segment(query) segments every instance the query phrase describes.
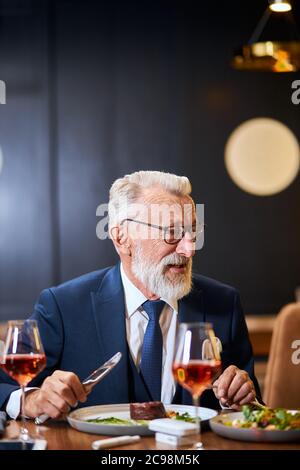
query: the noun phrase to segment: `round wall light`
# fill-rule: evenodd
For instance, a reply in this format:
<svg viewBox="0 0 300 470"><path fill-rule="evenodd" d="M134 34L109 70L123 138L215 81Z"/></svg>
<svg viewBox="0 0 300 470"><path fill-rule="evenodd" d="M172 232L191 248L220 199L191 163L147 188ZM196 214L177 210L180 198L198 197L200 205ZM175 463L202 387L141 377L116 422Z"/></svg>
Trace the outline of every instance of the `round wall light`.
<svg viewBox="0 0 300 470"><path fill-rule="evenodd" d="M230 136L225 148L225 166L231 178L238 187L247 192L254 195L261 196L273 195L282 191L288 187L296 177L298 173L300 165L300 151L297 139L290 129L282 123L276 120L268 118L256 118L247 121L238 126Z"/></svg>

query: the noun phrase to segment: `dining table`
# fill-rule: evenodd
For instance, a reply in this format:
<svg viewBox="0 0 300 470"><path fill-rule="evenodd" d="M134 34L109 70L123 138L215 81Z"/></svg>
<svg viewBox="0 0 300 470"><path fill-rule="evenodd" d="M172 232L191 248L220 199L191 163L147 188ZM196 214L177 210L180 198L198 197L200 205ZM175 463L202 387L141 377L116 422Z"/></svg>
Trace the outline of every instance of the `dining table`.
<svg viewBox="0 0 300 470"><path fill-rule="evenodd" d="M58 421L50 420L42 425L35 425L33 421L27 421L27 427L31 436L38 439L45 439L47 442L47 450L92 450L91 446L93 441L109 437L97 434L91 434L79 431L70 426L67 421ZM201 433L201 438L205 450L268 450L300 450L300 442L277 443L263 442L248 442L229 439L221 437L210 430L207 425L207 429ZM157 443L154 436L142 436L140 441L133 444L114 447L111 450L156 451L186 450L191 447L174 447L167 444ZM8 422L3 439L14 439L18 437L21 422L12 420Z"/></svg>

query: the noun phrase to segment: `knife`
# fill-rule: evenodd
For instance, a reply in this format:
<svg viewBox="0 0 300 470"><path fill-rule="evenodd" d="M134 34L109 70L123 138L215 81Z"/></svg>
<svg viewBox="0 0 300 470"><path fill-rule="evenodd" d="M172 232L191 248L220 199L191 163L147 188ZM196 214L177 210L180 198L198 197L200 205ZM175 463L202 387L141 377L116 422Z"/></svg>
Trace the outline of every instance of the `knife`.
<svg viewBox="0 0 300 470"><path fill-rule="evenodd" d="M121 352L118 352L107 361L103 364L86 378L82 382L83 387L88 395L92 391L93 387L97 384L117 365L120 360L122 356ZM49 417L47 414L43 414L35 418L35 424L39 425L44 423Z"/></svg>

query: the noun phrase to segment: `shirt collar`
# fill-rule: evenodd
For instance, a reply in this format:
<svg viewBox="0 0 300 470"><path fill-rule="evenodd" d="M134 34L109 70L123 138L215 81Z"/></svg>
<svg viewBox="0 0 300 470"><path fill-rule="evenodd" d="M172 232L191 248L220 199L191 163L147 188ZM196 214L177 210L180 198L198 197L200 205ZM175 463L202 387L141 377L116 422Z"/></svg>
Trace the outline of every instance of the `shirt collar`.
<svg viewBox="0 0 300 470"><path fill-rule="evenodd" d="M125 272L121 262L120 268L120 272L123 286L124 290L127 313L130 318L136 311L144 302L148 300L146 296L130 281ZM175 299L167 299L161 296L161 300L165 301L177 314L178 312L178 301Z"/></svg>
<svg viewBox="0 0 300 470"><path fill-rule="evenodd" d="M125 272L121 262L120 270L122 282L124 290L127 313L129 317L146 301L148 300L140 290L130 281Z"/></svg>

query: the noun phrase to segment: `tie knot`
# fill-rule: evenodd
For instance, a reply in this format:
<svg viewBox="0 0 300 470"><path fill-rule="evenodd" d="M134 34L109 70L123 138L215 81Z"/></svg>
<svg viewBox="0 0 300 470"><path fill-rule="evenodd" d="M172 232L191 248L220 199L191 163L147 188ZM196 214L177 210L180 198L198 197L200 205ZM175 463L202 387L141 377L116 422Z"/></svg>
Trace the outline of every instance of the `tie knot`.
<svg viewBox="0 0 300 470"><path fill-rule="evenodd" d="M149 320L158 321L165 304L165 302L161 300L157 300L153 301L148 300L142 304L143 309L145 310L149 317Z"/></svg>

